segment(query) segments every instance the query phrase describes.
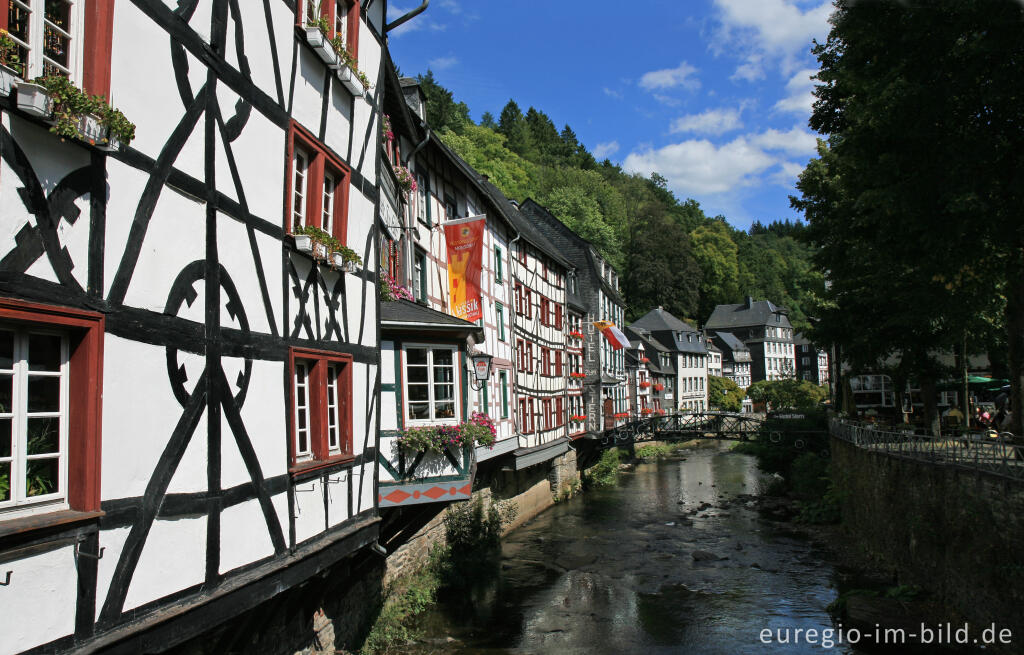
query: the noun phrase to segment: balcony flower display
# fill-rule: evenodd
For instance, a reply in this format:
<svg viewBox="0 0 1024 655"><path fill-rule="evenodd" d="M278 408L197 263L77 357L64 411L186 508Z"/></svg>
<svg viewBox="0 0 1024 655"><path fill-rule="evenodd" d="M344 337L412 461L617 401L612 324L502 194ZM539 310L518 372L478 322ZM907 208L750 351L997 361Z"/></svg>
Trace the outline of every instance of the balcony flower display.
<svg viewBox="0 0 1024 655"><path fill-rule="evenodd" d="M648 415L652 414L654 410L651 408L644 408L641 410L641 414Z"/></svg>
<svg viewBox="0 0 1024 655"><path fill-rule="evenodd" d="M666 410L662 409L655 410L658 415L662 416L666 415Z"/></svg>
<svg viewBox="0 0 1024 655"><path fill-rule="evenodd" d="M401 165L394 165L393 168L395 174L400 188L407 193L417 191L417 184L415 179L411 172L405 167Z"/></svg>
<svg viewBox="0 0 1024 655"><path fill-rule="evenodd" d="M646 357L643 357L639 360L643 363L649 363L650 361L650 359Z"/></svg>
<svg viewBox="0 0 1024 655"><path fill-rule="evenodd" d="M401 285L385 271L382 269L379 273L380 280L379 289L380 300L390 302L401 300L415 301L413 294L409 289Z"/></svg>
<svg viewBox="0 0 1024 655"><path fill-rule="evenodd" d="M395 137L392 127L389 115L384 114L382 118L381 127L381 132L382 138L386 140L389 143L393 142Z"/></svg>
<svg viewBox="0 0 1024 655"><path fill-rule="evenodd" d="M613 418L617 419L626 418L629 416L628 412L621 412L613 415Z"/></svg>
<svg viewBox="0 0 1024 655"><path fill-rule="evenodd" d="M292 232L296 242L296 247L299 251L308 253L315 259L327 264L333 268L340 268L345 271L354 272L362 263L361 257L353 250L343 245L335 238L320 228L312 226L296 225Z"/></svg>
<svg viewBox="0 0 1024 655"><path fill-rule="evenodd" d="M665 389L665 385L661 383L657 383L653 385L653 389L657 391L661 391Z"/></svg>
<svg viewBox="0 0 1024 655"><path fill-rule="evenodd" d="M638 386L645 389L651 387L651 383L646 381L638 383Z"/></svg>
<svg viewBox="0 0 1024 655"><path fill-rule="evenodd" d="M493 420L486 414L475 411L469 420L458 425L445 425L416 427L405 429L398 438L398 446L410 451L440 453L450 446L461 448L465 446L493 446L496 436L496 430Z"/></svg>
<svg viewBox="0 0 1024 655"><path fill-rule="evenodd" d="M585 415L571 415L569 420L576 422L580 422L584 421L588 417Z"/></svg>
<svg viewBox="0 0 1024 655"><path fill-rule="evenodd" d="M569 336L578 340L583 340L584 336L581 332L574 330L568 332L568 336Z"/></svg>
<svg viewBox="0 0 1024 655"><path fill-rule="evenodd" d="M569 377L576 379L581 379L585 378L585 373L579 372L569 372Z"/></svg>

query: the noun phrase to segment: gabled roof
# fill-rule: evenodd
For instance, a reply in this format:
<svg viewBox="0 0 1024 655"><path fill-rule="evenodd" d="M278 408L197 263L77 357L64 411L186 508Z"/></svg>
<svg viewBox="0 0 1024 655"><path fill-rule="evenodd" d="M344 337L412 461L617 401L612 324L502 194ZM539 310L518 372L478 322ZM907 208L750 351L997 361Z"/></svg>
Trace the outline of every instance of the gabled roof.
<svg viewBox="0 0 1024 655"><path fill-rule="evenodd" d="M792 327L787 316L788 312L786 308L775 305L769 300L755 301L749 296L744 303L735 304L717 305L707 323L705 327L710 330L769 325L780 325L784 327ZM777 324L775 314L781 314L782 318Z"/></svg>
<svg viewBox="0 0 1024 655"><path fill-rule="evenodd" d="M407 300L399 300L380 303L380 321L382 329L401 330L415 330L425 332L442 332L456 334L482 333L482 329L479 325Z"/></svg>
<svg viewBox="0 0 1024 655"><path fill-rule="evenodd" d="M720 344L723 350L736 351L748 351L749 349L746 344L730 332L718 331L711 334L713 340Z"/></svg>
<svg viewBox="0 0 1024 655"><path fill-rule="evenodd" d="M659 307L650 311L642 317L631 324L630 327L640 328L652 332L669 331L692 332L696 332L695 328L673 316L673 315Z"/></svg>

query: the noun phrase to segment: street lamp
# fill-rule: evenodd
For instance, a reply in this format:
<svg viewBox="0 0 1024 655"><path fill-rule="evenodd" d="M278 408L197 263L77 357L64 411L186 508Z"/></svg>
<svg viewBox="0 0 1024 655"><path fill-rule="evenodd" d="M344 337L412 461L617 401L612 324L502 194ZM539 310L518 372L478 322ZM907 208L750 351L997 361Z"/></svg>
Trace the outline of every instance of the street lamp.
<svg viewBox="0 0 1024 655"><path fill-rule="evenodd" d="M473 368L473 376L470 381L473 389L478 391L483 388L483 383L489 379L491 369L492 355L481 352L477 352L471 356Z"/></svg>

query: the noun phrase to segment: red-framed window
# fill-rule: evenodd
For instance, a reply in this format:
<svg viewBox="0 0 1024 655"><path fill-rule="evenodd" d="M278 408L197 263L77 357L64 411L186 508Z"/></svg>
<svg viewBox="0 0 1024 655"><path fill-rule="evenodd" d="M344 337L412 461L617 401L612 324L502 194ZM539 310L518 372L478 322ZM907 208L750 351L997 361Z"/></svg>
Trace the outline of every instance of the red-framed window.
<svg viewBox="0 0 1024 655"><path fill-rule="evenodd" d="M540 348L541 352L541 372L543 376L551 376L551 352L549 348L541 346Z"/></svg>
<svg viewBox="0 0 1024 655"><path fill-rule="evenodd" d="M555 409L555 413L556 427L559 427L563 425L565 421L565 415L563 407L563 399L559 396L555 401L556 408Z"/></svg>
<svg viewBox="0 0 1024 655"><path fill-rule="evenodd" d="M550 303L548 299L540 296L538 312L540 323L543 325L550 325L549 318Z"/></svg>
<svg viewBox="0 0 1024 655"><path fill-rule="evenodd" d="M563 355L561 350L555 350L554 355L554 368L553 375L557 377L562 377L563 373Z"/></svg>
<svg viewBox="0 0 1024 655"><path fill-rule="evenodd" d="M542 414L544 429L549 430L554 427L552 403L552 399L544 399L542 402Z"/></svg>
<svg viewBox="0 0 1024 655"><path fill-rule="evenodd" d="M556 303L554 306L554 326L556 330L561 330L563 326L563 314L562 305Z"/></svg>
<svg viewBox="0 0 1024 655"><path fill-rule="evenodd" d="M324 147L311 133L292 120L287 139L286 208L285 228L289 233L301 226L311 226L320 228L332 235L341 243L346 244L348 203L351 172L349 168L338 158Z"/></svg>
<svg viewBox="0 0 1024 655"><path fill-rule="evenodd" d="M7 30L17 46L19 58L28 66L21 77L29 79L48 74L57 74L69 77L88 94L110 97L110 72L114 0L64 0L58 3L51 0L0 0L0 28Z"/></svg>
<svg viewBox="0 0 1024 655"><path fill-rule="evenodd" d="M104 319L101 314L10 299L0 298L0 520L63 510L94 512L100 510L101 410Z"/></svg>
<svg viewBox="0 0 1024 655"><path fill-rule="evenodd" d="M301 0L297 4L296 25L302 27L317 20L321 16L325 16L330 27L328 37L333 38L337 35L341 36L345 49L354 57L358 57L359 24L361 9L361 0Z"/></svg>
<svg viewBox="0 0 1024 655"><path fill-rule="evenodd" d="M532 318L532 291L528 288L524 288L523 295L523 310L524 316L528 319Z"/></svg>
<svg viewBox="0 0 1024 655"><path fill-rule="evenodd" d="M320 467L353 458L352 419L352 355L301 348L291 348L289 362L291 382L290 395L290 464L293 471Z"/></svg>
<svg viewBox="0 0 1024 655"><path fill-rule="evenodd" d="M535 432L534 399L526 399L524 398L519 400L519 413L520 431L525 434Z"/></svg>

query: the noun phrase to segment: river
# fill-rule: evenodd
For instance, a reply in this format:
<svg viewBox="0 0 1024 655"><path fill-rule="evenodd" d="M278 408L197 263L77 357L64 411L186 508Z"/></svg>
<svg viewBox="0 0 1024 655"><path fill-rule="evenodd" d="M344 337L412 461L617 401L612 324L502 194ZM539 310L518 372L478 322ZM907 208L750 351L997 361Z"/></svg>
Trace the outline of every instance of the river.
<svg viewBox="0 0 1024 655"><path fill-rule="evenodd" d="M834 627L825 609L836 597L835 570L824 553L783 525L766 520L745 502L723 503L737 495L758 493L761 476L752 457L731 452L717 445L684 451L685 461L667 460L639 464L634 471L621 473L619 487L590 491L551 508L505 538L495 575L470 592L442 597L436 608L420 619L425 636L417 648L418 653L674 653L730 655L755 652L822 653L822 635ZM765 645L761 640L764 629L789 631L790 643ZM837 644L827 652L853 653L846 644ZM818 631L808 644L807 629Z"/></svg>

